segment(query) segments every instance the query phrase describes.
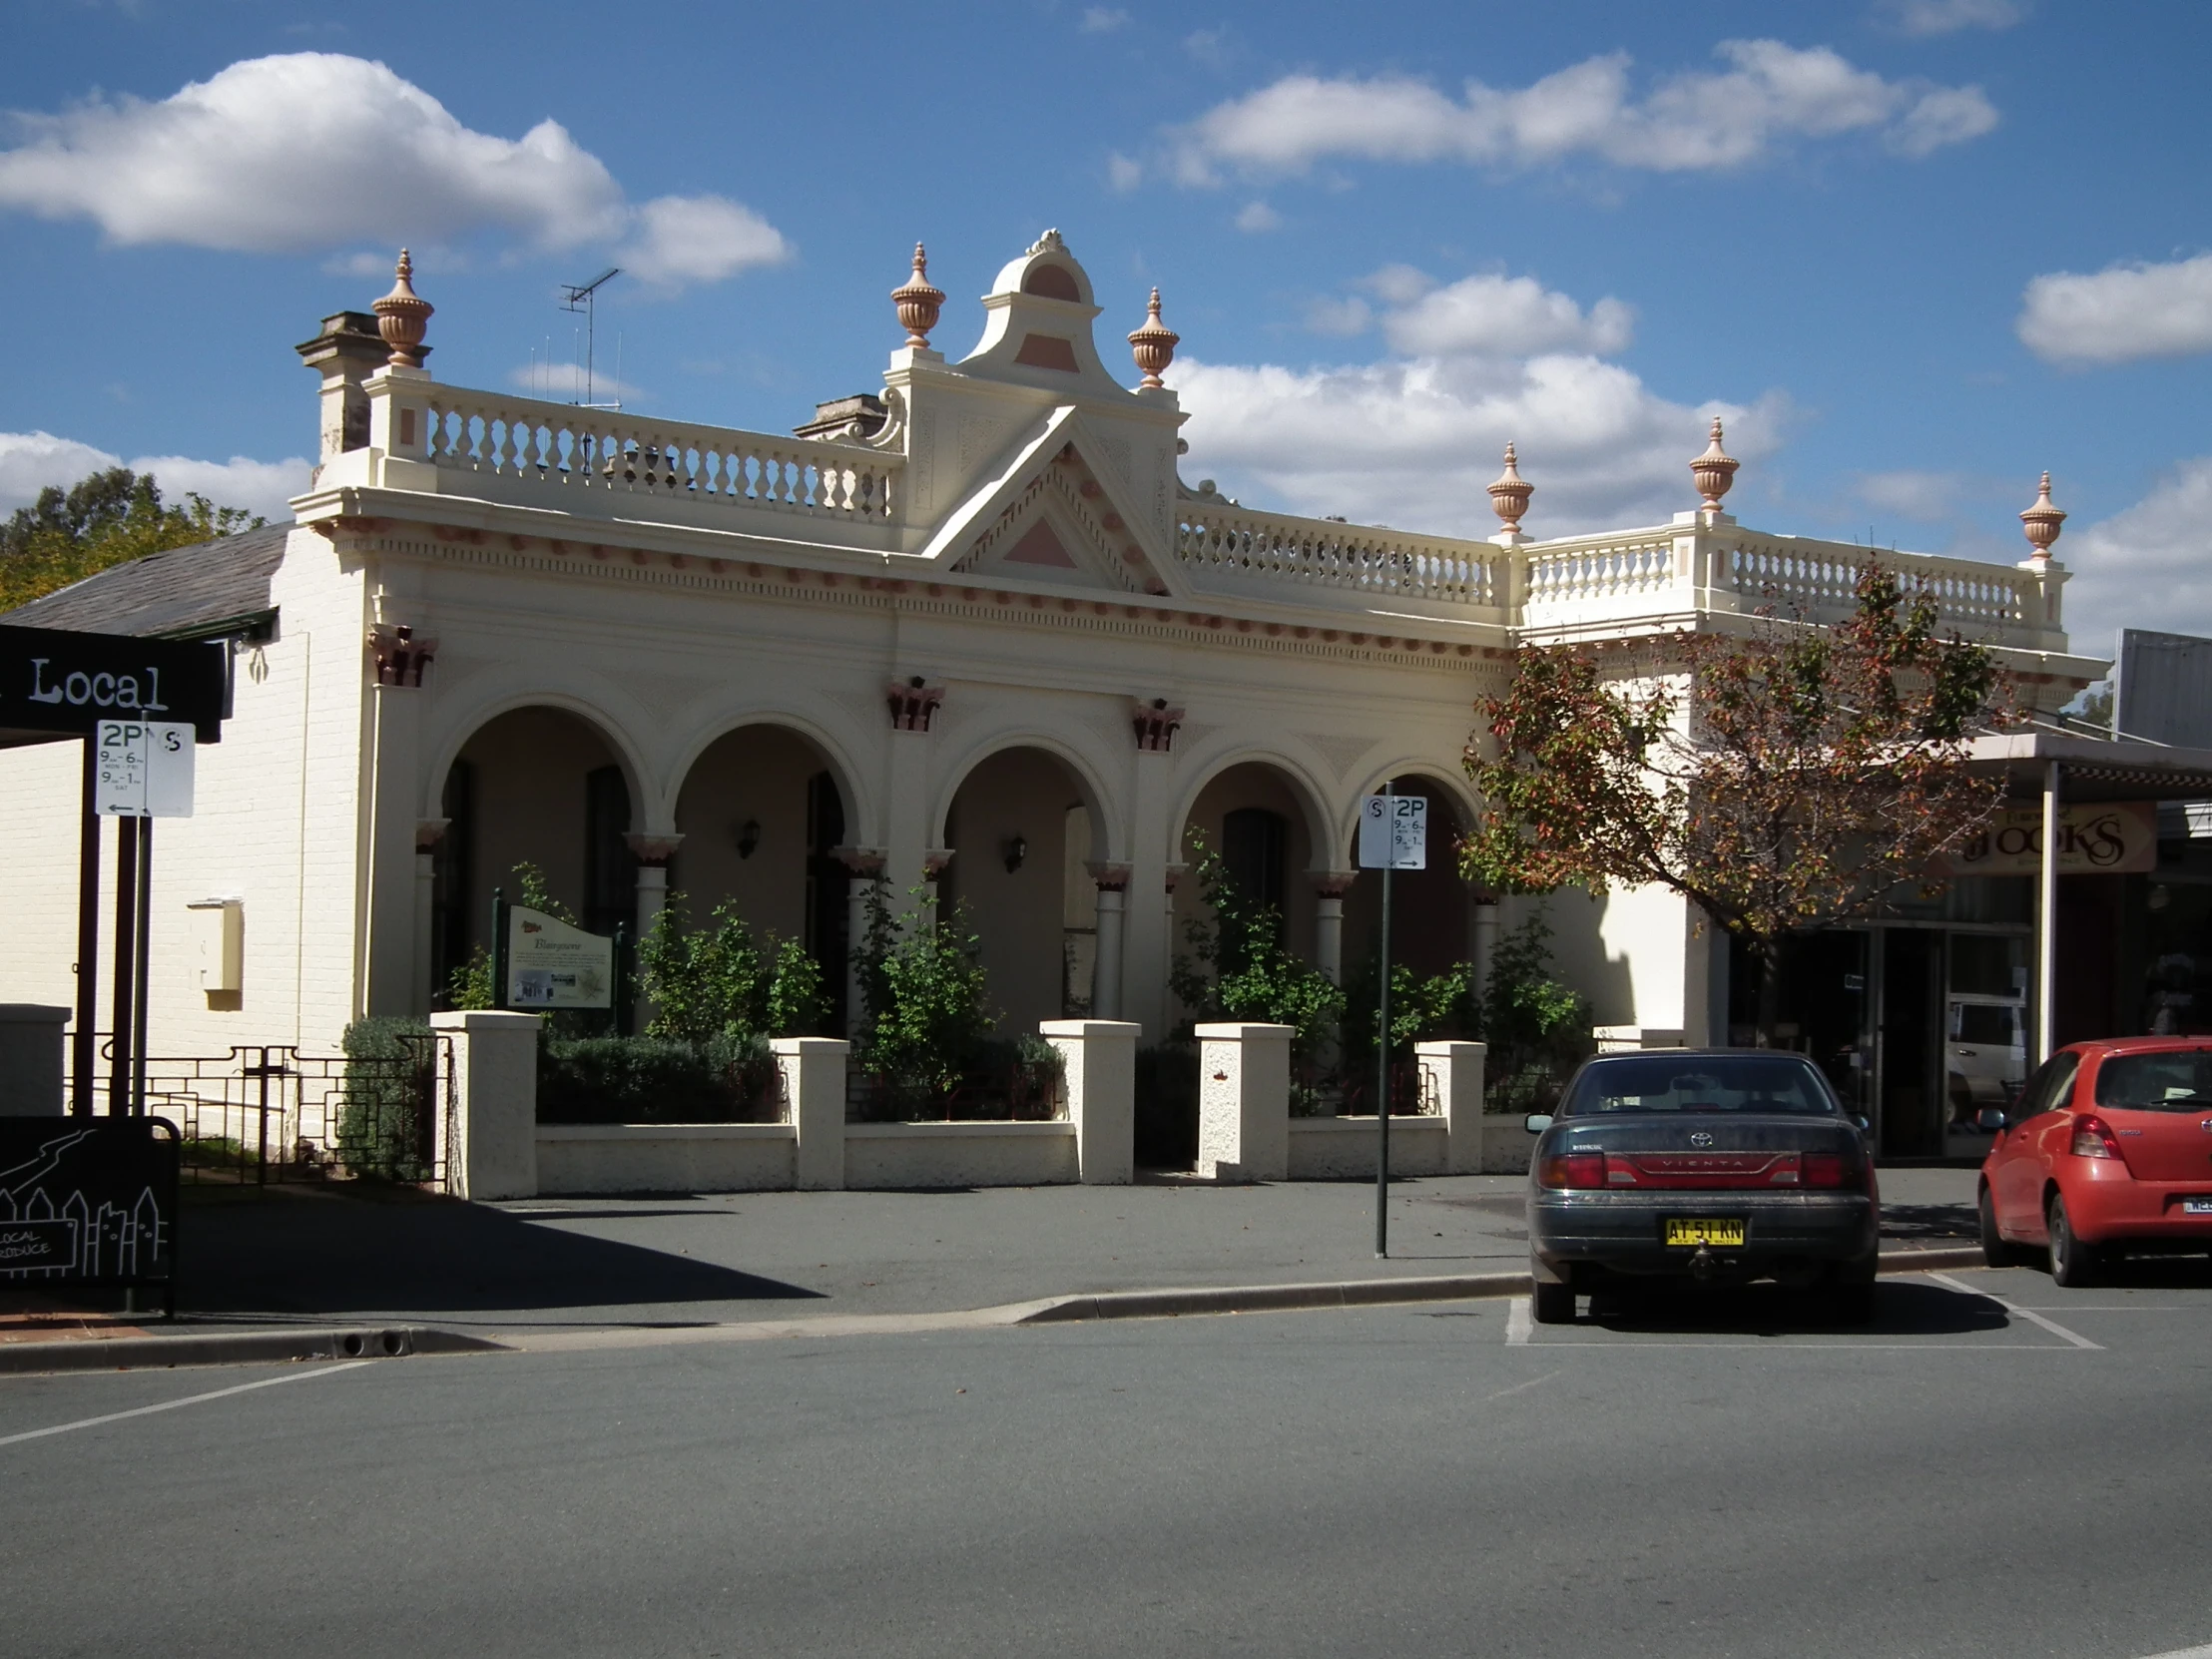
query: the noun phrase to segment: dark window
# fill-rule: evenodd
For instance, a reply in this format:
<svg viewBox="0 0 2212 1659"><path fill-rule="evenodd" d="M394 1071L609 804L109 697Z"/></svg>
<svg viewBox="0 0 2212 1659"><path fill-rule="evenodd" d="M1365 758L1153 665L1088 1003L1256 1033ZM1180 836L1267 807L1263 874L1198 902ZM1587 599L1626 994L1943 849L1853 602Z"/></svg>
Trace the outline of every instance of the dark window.
<svg viewBox="0 0 2212 1659"><path fill-rule="evenodd" d="M2095 1080L2095 1097L2097 1105L2127 1109L2197 1113L2212 1104L2212 1051L2199 1050L2107 1056L2099 1064Z"/></svg>
<svg viewBox="0 0 2212 1659"><path fill-rule="evenodd" d="M2017 1123L2042 1113L2057 1109L2069 1098L2079 1063L2078 1054L2063 1053L2054 1056L2032 1075L2023 1089L2017 1109L2010 1114L2011 1121Z"/></svg>
<svg viewBox="0 0 2212 1659"><path fill-rule="evenodd" d="M447 989L454 973L466 965L480 919L474 913L470 874L473 863L474 777L472 764L457 760L451 767L441 797L440 813L448 824L432 850L433 890L432 929L433 1005L442 1008L448 1004Z"/></svg>
<svg viewBox="0 0 2212 1659"><path fill-rule="evenodd" d="M1794 1056L1679 1055L1671 1058L1641 1057L1597 1061L1583 1067L1559 1113L1563 1116L1599 1113L1685 1113L1742 1112L1834 1115L1838 1109L1819 1071L1805 1059Z"/></svg>
<svg viewBox="0 0 2212 1659"><path fill-rule="evenodd" d="M830 852L845 841L843 806L833 778L825 770L811 781L808 793L807 933L806 946L822 969L824 995L831 1014L829 1030L842 1032L845 1023L848 871Z"/></svg>
<svg viewBox="0 0 2212 1659"><path fill-rule="evenodd" d="M588 931L610 935L621 924L636 925L636 864L624 838L630 826L630 801L620 767L609 766L594 770L586 777L586 881L584 925Z"/></svg>
<svg viewBox="0 0 2212 1659"><path fill-rule="evenodd" d="M1284 902L1285 853L1288 837L1288 824L1280 814L1258 807L1227 812L1222 823L1222 851L1228 877L1246 899L1281 910Z"/></svg>

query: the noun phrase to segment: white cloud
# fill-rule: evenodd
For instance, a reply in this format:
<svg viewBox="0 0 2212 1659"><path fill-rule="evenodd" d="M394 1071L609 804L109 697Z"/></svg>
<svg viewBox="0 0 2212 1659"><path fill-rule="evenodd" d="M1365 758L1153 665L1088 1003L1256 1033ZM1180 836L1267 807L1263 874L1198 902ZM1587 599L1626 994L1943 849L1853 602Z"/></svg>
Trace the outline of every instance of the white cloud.
<svg viewBox="0 0 2212 1659"><path fill-rule="evenodd" d="M2010 27L2023 20L2024 9L2019 0L1880 0L1877 10L1902 32L1913 37L1936 36L1970 28L1998 30Z"/></svg>
<svg viewBox="0 0 2212 1659"><path fill-rule="evenodd" d="M1472 354L1521 355L1561 351L1611 355L1627 347L1632 334L1633 313L1627 305L1611 297L1599 299L1586 314L1569 295L1545 289L1531 277L1477 275L1429 291L1383 317L1383 333L1393 349L1407 356Z"/></svg>
<svg viewBox="0 0 2212 1659"><path fill-rule="evenodd" d="M716 197L664 198L635 207L601 161L550 119L512 140L470 130L433 97L378 63L339 54L300 53L241 61L156 103L128 96L89 100L57 115L18 115L27 142L0 154L0 205L54 219L90 218L118 245L174 243L237 252L307 254L369 243L422 245L489 234L538 250L562 250L630 238L667 280L714 280L754 263L775 232L744 208Z"/></svg>
<svg viewBox="0 0 2212 1659"><path fill-rule="evenodd" d="M0 513L32 504L43 487L72 485L93 471L127 464L134 473L153 472L167 503L180 503L188 492L199 492L217 505L242 507L276 521L288 518L287 498L305 490L312 463L300 457L270 463L238 455L223 463L181 456L143 456L126 463L119 455L39 430L27 433L0 433Z"/></svg>
<svg viewBox="0 0 2212 1659"><path fill-rule="evenodd" d="M1629 370L1588 357L1552 355L1526 360L1418 358L1339 368L1177 362L1176 387L1190 418L1185 476L1214 475L1286 510L1460 535L1489 536L1496 528L1483 488L1496 476L1504 443L1517 443L1521 471L1537 488L1528 524L1536 535L1659 522L1697 504L1688 469L1715 412L1727 418L1730 453L1752 462L1776 448L1782 407L1778 398L1751 407L1717 402L1690 407L1657 396Z"/></svg>
<svg viewBox="0 0 2212 1659"><path fill-rule="evenodd" d="M2115 266L2093 276L2062 273L2036 276L2028 283L2016 327L2020 339L2045 360L2073 364L2111 364L2146 358L2179 356L2212 349L2212 253L2175 263Z"/></svg>
<svg viewBox="0 0 2212 1659"><path fill-rule="evenodd" d="M1314 301L1307 309L1306 326L1311 332L1327 335L1352 336L1365 332L1373 322L1375 312L1367 300L1356 295L1337 299L1324 298Z"/></svg>
<svg viewBox="0 0 2212 1659"><path fill-rule="evenodd" d="M1857 492L1866 505L1926 524L1946 521L1956 510L1967 483L1956 473L1903 469L1861 474Z"/></svg>
<svg viewBox="0 0 2212 1659"><path fill-rule="evenodd" d="M1126 26L1130 21L1130 14L1124 9L1093 6L1086 8L1079 26L1081 32L1094 34L1114 32Z"/></svg>
<svg viewBox="0 0 2212 1659"><path fill-rule="evenodd" d="M775 228L741 204L716 196L658 198L638 209L635 240L617 250L614 257L625 271L655 287L719 281L752 267L779 264L790 257L791 247Z"/></svg>
<svg viewBox="0 0 2212 1659"><path fill-rule="evenodd" d="M1989 131L1999 118L1979 89L1891 80L1855 67L1829 48L1799 49L1771 40L1723 42L1716 50L1730 67L1720 72L1685 72L1660 81L1640 102L1631 94L1625 53L1591 58L1518 90L1499 90L1470 79L1458 100L1416 79L1290 76L1210 111L1172 137L1174 172L1185 185L1217 185L1225 172L1256 176L1301 174L1330 158L1530 168L1586 154L1626 167L1662 172L1725 169L1759 162L1791 140L1869 132L1896 153L1917 157Z"/></svg>
<svg viewBox="0 0 2212 1659"><path fill-rule="evenodd" d="M642 395L642 388L620 379L603 367L595 366L587 389L585 372L581 364L573 362L554 362L541 360L518 366L508 371L507 380L510 385L541 399L566 402L589 398L596 402L636 399Z"/></svg>
<svg viewBox="0 0 2212 1659"><path fill-rule="evenodd" d="M1254 200L1239 212L1234 222L1238 230L1251 234L1271 232L1280 228L1283 222L1280 214L1264 201Z"/></svg>
<svg viewBox="0 0 2212 1659"><path fill-rule="evenodd" d="M1109 188L1116 194L1128 194L1134 191L1143 180L1144 170L1140 162L1116 152L1109 154L1107 165L1107 177Z"/></svg>
<svg viewBox="0 0 2212 1659"><path fill-rule="evenodd" d="M2064 620L2076 650L2094 656L2111 652L2117 629L2126 625L2212 637L2212 455L2185 460L2171 469L2147 497L2113 516L2062 538L2054 551L2073 573L2064 595Z"/></svg>

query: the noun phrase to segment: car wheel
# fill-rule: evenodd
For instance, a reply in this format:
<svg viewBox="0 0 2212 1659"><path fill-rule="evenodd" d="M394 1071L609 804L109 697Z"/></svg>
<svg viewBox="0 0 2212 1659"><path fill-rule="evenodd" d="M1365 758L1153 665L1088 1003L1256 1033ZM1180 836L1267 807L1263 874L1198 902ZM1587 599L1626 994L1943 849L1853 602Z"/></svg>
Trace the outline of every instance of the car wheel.
<svg viewBox="0 0 2212 1659"><path fill-rule="evenodd" d="M2055 1285L2068 1288L2086 1286L2093 1282L2098 1263L2095 1249L2078 1238L2073 1232L2062 1195L2053 1193L2047 1212L2050 1271Z"/></svg>
<svg viewBox="0 0 2212 1659"><path fill-rule="evenodd" d="M2002 1238L1997 1229L1992 1196L1985 1185L1980 1191L1978 1201L1979 1242L1987 1267L1994 1269L2011 1267L2018 1263L2017 1248Z"/></svg>
<svg viewBox="0 0 2212 1659"><path fill-rule="evenodd" d="M1564 1325L1573 1323L1576 1312L1576 1297L1572 1285L1535 1282L1532 1287L1532 1312L1535 1323L1545 1325Z"/></svg>

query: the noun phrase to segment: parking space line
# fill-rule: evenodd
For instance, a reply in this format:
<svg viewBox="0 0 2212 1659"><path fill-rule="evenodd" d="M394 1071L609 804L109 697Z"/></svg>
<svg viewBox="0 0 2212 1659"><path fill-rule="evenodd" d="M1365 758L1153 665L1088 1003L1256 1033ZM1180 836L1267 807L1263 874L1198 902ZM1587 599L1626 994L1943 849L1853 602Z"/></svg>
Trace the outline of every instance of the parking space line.
<svg viewBox="0 0 2212 1659"><path fill-rule="evenodd" d="M1532 1323L1530 1297L1518 1297L1510 1301L1505 1340L1507 1346L1528 1346L1532 1335Z"/></svg>
<svg viewBox="0 0 2212 1659"><path fill-rule="evenodd" d="M1925 1277L1956 1292L1990 1301L2006 1312L2028 1321L2082 1350L2102 1352L2102 1347L2033 1310L2024 1308L1990 1292L1977 1289L1940 1272L1928 1271Z"/></svg>
<svg viewBox="0 0 2212 1659"><path fill-rule="evenodd" d="M369 1361L355 1361L299 1371L176 1399L0 1437L1 1446L160 1412L287 1382L329 1376L374 1364Z"/></svg>

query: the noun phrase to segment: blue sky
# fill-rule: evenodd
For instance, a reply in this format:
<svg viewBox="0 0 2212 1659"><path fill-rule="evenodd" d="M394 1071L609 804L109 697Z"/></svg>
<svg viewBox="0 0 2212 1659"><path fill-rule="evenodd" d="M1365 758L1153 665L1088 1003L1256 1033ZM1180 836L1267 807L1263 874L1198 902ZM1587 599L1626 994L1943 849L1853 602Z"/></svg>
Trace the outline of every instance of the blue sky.
<svg viewBox="0 0 2212 1659"><path fill-rule="evenodd" d="M2068 510L2069 617L2088 650L2119 621L2212 632L2212 234L2207 234L2212 8L2160 0L1839 0L1817 4L1106 5L682 7L144 0L15 8L0 69L0 299L16 322L0 394L0 507L107 456L161 459L166 479L265 507L291 489L314 438L312 379L288 350L324 314L383 292L394 246L413 246L440 379L515 388L574 348L555 287L623 264L600 311L600 363L635 407L713 423L782 430L827 398L872 387L898 335L886 297L918 237L950 298L936 343L964 352L991 274L1051 225L1092 271L1113 337L1136 325L1154 281L1185 343L1169 378L1193 413L1187 470L1259 504L1476 535L1494 528L1482 491L1509 436L1536 491L1533 535L1644 522L1693 503L1685 466L1716 411L1745 466L1729 505L1759 527L2009 560L2024 553L2015 518L2045 466Z"/></svg>

